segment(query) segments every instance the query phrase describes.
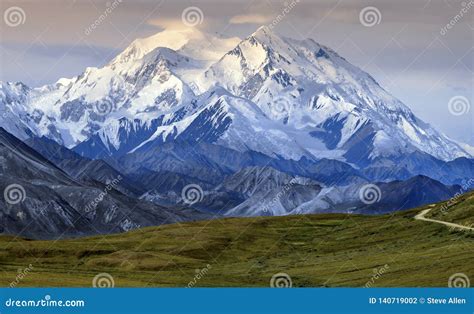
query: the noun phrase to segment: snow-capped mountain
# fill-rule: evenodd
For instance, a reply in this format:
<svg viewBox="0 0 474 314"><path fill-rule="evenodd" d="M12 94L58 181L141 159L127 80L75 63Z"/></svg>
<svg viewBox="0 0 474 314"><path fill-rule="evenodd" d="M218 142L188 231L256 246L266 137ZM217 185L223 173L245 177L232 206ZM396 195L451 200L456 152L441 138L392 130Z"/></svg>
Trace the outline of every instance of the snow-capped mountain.
<svg viewBox="0 0 474 314"><path fill-rule="evenodd" d="M331 156L344 157L355 164L363 157L371 159L377 156L386 156L420 150L444 160L469 155L464 149L414 116L408 107L389 94L368 74L351 64L328 47L323 46L310 39L301 41L279 37L263 26L242 42L206 71L199 79L199 85L203 91L213 86L222 86L234 94L253 101L271 119L300 130L307 130L313 137L324 141L324 149L320 150L310 146L311 141L305 141L305 146L317 156L325 155L329 149L335 154ZM366 154L360 154L361 141L365 146Z"/></svg>
<svg viewBox="0 0 474 314"><path fill-rule="evenodd" d="M61 79L55 84L32 89L21 84L1 83L0 108L7 110L5 129L22 139L34 135L48 137L89 158L118 157L172 141L189 141L212 143L241 152L253 151L275 158L299 160L303 157L313 161L322 158L338 159L363 167L376 159L397 157L416 151L423 152L442 160L450 160L460 157L472 157L467 150L416 117L409 108L385 91L371 76L347 61L332 50L309 39L300 41L281 37L263 27L243 40L217 38L194 29L176 31L166 30L148 38L138 39L102 68L88 68L79 76L69 79Z"/></svg>
<svg viewBox="0 0 474 314"><path fill-rule="evenodd" d="M136 40L104 67L87 69L77 77L59 79L56 83L33 89L21 83L0 83L0 130L4 144L0 143L0 188L17 181L29 191L20 216L0 203L0 216L9 221L6 233L18 234L31 218L37 222L31 236L46 237L71 227L76 235L130 230L130 220L122 227L112 226L111 222L121 223L128 209L134 208L133 227L188 220L222 216L278 215L332 212L383 213L446 199L459 192L459 186L474 176L473 147L453 141L416 117L409 108L388 93L368 74L350 63L332 50L311 40L297 40L280 37L263 26L245 39L219 38L194 29L166 30L150 37ZM85 202L92 200L111 179L119 176L123 179L93 212L95 216L84 217ZM383 196L381 203L369 206L360 200L361 187L377 182ZM186 187L198 185L199 201L190 205L182 195ZM86 225L91 221L95 223L93 231Z"/></svg>
<svg viewBox="0 0 474 314"><path fill-rule="evenodd" d="M14 134L21 139L26 139L34 135L28 124L29 119L27 109L25 106L26 98L30 91L30 89L25 85L21 83L0 83L0 126Z"/></svg>

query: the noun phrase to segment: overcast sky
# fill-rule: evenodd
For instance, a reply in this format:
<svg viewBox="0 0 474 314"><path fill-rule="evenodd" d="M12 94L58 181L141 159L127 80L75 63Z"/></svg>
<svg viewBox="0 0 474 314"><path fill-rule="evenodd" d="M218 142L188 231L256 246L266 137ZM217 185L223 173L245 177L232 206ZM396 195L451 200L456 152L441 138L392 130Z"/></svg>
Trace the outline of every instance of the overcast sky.
<svg viewBox="0 0 474 314"><path fill-rule="evenodd" d="M474 46L474 0L400 0L356 1L317 0L255 1L237 0L205 1L93 0L34 0L26 1L0 0L0 7L3 19L0 31L0 81L21 81L33 87L55 82L61 77L71 77L79 74L88 66L102 66L136 38L145 37L182 22L182 11L191 6L198 7L203 13L202 23L195 26L223 37L245 37L261 25L267 25L278 19L275 29L277 33L296 38L311 38L334 49L349 61L367 71L386 89L405 103L421 118L453 138L474 145ZM107 10L111 13L90 33L86 29ZM370 13L361 21L361 14L367 6L375 7L374 21L370 20ZM457 96L463 97L457 109L449 111L449 100ZM450 29L443 28L451 21ZM22 9L15 12L11 7ZM19 21L14 19L16 12Z"/></svg>

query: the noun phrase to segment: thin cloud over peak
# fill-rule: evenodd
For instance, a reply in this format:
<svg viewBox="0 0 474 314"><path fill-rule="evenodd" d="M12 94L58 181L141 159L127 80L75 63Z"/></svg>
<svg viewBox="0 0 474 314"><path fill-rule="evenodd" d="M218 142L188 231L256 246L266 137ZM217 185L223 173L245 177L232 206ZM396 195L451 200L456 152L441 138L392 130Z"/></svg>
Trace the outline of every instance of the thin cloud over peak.
<svg viewBox="0 0 474 314"><path fill-rule="evenodd" d="M272 17L261 14L246 14L242 15L237 15L232 17L229 22L231 24L264 24L270 22L272 19Z"/></svg>

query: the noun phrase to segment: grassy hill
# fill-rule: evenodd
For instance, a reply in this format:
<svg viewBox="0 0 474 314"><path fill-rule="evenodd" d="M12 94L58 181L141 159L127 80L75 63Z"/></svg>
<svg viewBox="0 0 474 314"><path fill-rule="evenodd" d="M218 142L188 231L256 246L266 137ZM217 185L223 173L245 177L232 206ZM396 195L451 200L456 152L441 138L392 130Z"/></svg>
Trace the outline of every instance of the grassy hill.
<svg viewBox="0 0 474 314"><path fill-rule="evenodd" d="M447 202L444 202L442 206L438 206L429 212L425 217L428 218L450 222L458 224L465 226L474 227L474 193L465 193L467 194L457 195Z"/></svg>
<svg viewBox="0 0 474 314"><path fill-rule="evenodd" d="M440 224L415 220L414 216L427 207L381 216L370 216L331 214L279 217L237 218L153 227L122 234L56 241L35 241L4 236L0 237L0 266L3 272L0 281L1 286L8 286L18 278L19 271L31 264L31 270L18 282L17 287L38 286L91 286L94 276L100 273L108 273L113 276L116 287L131 286L186 286L191 282L196 286L253 286L268 287L272 275L283 272L291 276L293 287L346 286L353 287L369 285L375 287L412 286L431 286L446 287L450 276L455 273L463 273L474 280L474 236L473 232L452 230ZM451 206L449 219L472 220L473 216L474 192L464 196ZM436 213L444 204L434 205L432 212ZM445 215L435 219L446 219Z"/></svg>

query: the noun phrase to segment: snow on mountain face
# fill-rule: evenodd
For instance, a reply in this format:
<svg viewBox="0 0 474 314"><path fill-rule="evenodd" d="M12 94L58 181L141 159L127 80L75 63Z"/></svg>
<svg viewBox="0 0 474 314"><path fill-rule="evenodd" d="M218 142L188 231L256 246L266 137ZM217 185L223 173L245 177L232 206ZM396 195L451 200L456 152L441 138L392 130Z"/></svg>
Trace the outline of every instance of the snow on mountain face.
<svg viewBox="0 0 474 314"><path fill-rule="evenodd" d="M103 149L107 153L124 150L119 147L125 130L120 128L121 123L116 123L120 119L128 119L133 124L149 127L158 116L173 115L174 111L191 100L195 96L190 84L193 77L204 70L207 66L221 55L230 47L237 43L235 37L227 40L213 37L192 29L177 31L165 31L148 38L135 40L132 44L108 64L102 68L87 68L83 74L70 80L62 79L55 84L42 87L24 93L23 102L36 119L30 126L38 136L46 136L68 147L72 147L93 137L99 132L98 136L103 140ZM186 56L195 49L200 49L199 60ZM20 136L17 128L11 127L10 131ZM207 47L205 43L210 43L212 47ZM169 48L178 49L180 53ZM5 103L12 102L7 99Z"/></svg>
<svg viewBox="0 0 474 314"><path fill-rule="evenodd" d="M271 157L299 160L303 155L310 159L314 158L306 148L293 138L289 130L277 122L268 119L255 104L243 98L235 97L222 88L216 88L196 98L197 108L188 110L188 115L182 119L173 121L167 119L172 123L163 123L149 139L145 141L131 152L136 152L146 148L149 143L163 143L169 141L204 142L213 143L242 152L249 151L259 152ZM322 148L322 142L305 135L307 139L319 144Z"/></svg>
<svg viewBox="0 0 474 314"><path fill-rule="evenodd" d="M221 58L225 53L236 46L241 41L238 37L222 39L209 34L204 33L194 28L186 28L177 30L166 30L149 37L136 40L112 61L112 63L128 63L132 60L138 60L142 58L151 51L159 47L167 48L176 51L182 55L195 59L205 61L209 63L214 62Z"/></svg>
<svg viewBox="0 0 474 314"><path fill-rule="evenodd" d="M26 139L33 135L33 133L25 121L28 120L27 113L27 109L25 106L26 96L29 91L28 87L21 83L4 83L0 82L0 126L9 132L17 135L18 138L22 139Z"/></svg>
<svg viewBox="0 0 474 314"><path fill-rule="evenodd" d="M190 87L180 79L179 75L189 69L197 67L199 63L182 56L173 51L166 48L157 48L140 60L136 60L127 65L112 63L100 69L94 68L89 68L72 83L67 86L57 84L57 86L37 89L30 92L27 102L30 109L34 108L42 114L34 126L37 133L54 139L62 144L70 147L89 139L96 132L105 127L114 130L109 124L116 124L117 120L124 117L131 120L140 119L144 123L155 118L157 114L171 111L180 106L195 95Z"/></svg>
<svg viewBox="0 0 474 314"><path fill-rule="evenodd" d="M271 156L297 160L304 156L311 159L324 157L342 159L359 165L376 157L397 155L419 150L445 160L463 156L472 157L466 150L415 117L408 108L381 88L371 76L349 63L330 49L311 40L301 41L279 37L264 27L239 43L234 39L220 39L192 29L174 31L166 30L148 38L135 40L132 44L103 68L87 68L83 74L75 78L59 80L56 84L34 89L12 90L12 85L2 83L1 106L7 107L18 116L17 123L8 129L18 136L28 137L25 125L37 135L46 136L68 147L77 146L76 151L88 157L100 157L140 150L150 144L182 139L215 143L241 151L253 150Z"/></svg>
<svg viewBox="0 0 474 314"><path fill-rule="evenodd" d="M417 149L427 152L441 159L451 159L462 156L470 156L465 150L415 117L407 107L380 87L371 76L349 63L330 49L310 40L300 41L278 37L263 26L208 69L199 79L200 89L205 90L213 86L222 86L236 95L249 99L256 103L269 118L300 129L312 129L311 135L325 141L326 149L337 150L347 159L354 161L354 157L347 153L353 146L360 143L356 139L366 139L363 144L370 149L369 159L379 156L387 156ZM315 156L325 152L313 150Z"/></svg>

